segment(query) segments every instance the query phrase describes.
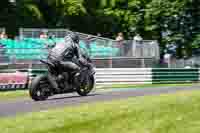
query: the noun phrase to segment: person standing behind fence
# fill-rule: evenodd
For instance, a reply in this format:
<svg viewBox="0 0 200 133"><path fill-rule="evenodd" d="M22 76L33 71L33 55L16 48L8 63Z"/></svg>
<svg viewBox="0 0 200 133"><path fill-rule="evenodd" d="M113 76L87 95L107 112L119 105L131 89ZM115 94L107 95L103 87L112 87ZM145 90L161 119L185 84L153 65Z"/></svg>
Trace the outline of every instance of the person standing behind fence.
<svg viewBox="0 0 200 133"><path fill-rule="evenodd" d="M3 31L2 33L1 31L0 38L1 39L6 39L7 37L6 33Z"/></svg>
<svg viewBox="0 0 200 133"><path fill-rule="evenodd" d="M47 39L48 37L46 33L45 32L41 32L39 37L41 38L39 39Z"/></svg>
<svg viewBox="0 0 200 133"><path fill-rule="evenodd" d="M136 48L136 53L135 53L138 58L143 58L144 54L143 53L143 49L142 42L143 38L138 34L136 34L136 37L135 35L133 39L136 45L135 44Z"/></svg>
<svg viewBox="0 0 200 133"><path fill-rule="evenodd" d="M119 32L116 38L116 41L120 42L124 40L124 37L122 32Z"/></svg>
<svg viewBox="0 0 200 133"><path fill-rule="evenodd" d="M143 38L138 34L136 34L135 38L134 36L134 41L135 41L140 44L142 43Z"/></svg>
<svg viewBox="0 0 200 133"><path fill-rule="evenodd" d="M115 40L117 41L117 45L119 49L120 47L120 56L123 56L124 54L124 45L123 47L124 36L122 32L119 32Z"/></svg>

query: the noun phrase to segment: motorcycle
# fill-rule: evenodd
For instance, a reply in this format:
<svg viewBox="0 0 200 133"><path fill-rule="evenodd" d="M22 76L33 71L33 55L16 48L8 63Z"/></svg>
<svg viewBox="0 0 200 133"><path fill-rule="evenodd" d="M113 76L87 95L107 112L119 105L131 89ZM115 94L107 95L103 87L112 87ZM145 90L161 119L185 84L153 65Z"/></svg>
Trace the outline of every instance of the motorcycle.
<svg viewBox="0 0 200 133"><path fill-rule="evenodd" d="M48 70L46 74L36 76L32 81L29 87L29 94L31 98L35 101L43 101L47 99L48 99L48 97L58 94L64 94L69 93L76 92L81 96L86 96L94 89L95 85L95 72L94 67L92 63L92 61L87 55L83 55L84 59L89 63L91 64L90 67L81 65L81 69L80 74L78 77L78 78L74 78L73 74L69 71L70 72L63 72L62 69L57 67L53 64L49 62L44 60L40 60L41 62L47 66L47 70ZM49 79L51 79L55 80L60 90L59 89L59 93L53 89L51 82L53 82ZM79 85L81 86L76 86L77 81L78 82L81 83Z"/></svg>

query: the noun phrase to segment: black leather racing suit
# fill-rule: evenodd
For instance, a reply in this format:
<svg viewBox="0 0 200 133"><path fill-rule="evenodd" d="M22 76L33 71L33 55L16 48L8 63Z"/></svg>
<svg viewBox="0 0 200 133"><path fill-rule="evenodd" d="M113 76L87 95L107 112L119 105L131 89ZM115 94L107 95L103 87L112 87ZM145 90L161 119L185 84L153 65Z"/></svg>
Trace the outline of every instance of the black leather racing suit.
<svg viewBox="0 0 200 133"><path fill-rule="evenodd" d="M81 52L79 46L79 45L72 41L73 40L69 37L67 37L64 42L57 43L50 51L48 57L48 61L56 65L61 65L62 69L67 72L73 72L74 74L80 71L80 69L79 65L76 65L79 63L74 63L75 61L79 62L78 61L83 64L86 65L83 58L82 59ZM54 81L54 88L56 89L58 88Z"/></svg>

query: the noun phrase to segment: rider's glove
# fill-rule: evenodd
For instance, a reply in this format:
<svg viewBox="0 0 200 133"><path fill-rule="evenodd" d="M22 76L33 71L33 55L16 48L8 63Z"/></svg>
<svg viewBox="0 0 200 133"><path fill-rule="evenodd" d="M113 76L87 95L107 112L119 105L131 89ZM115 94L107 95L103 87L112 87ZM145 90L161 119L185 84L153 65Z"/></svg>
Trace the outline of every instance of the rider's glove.
<svg viewBox="0 0 200 133"><path fill-rule="evenodd" d="M79 58L79 62L85 66L87 65L87 63L85 59L83 58Z"/></svg>

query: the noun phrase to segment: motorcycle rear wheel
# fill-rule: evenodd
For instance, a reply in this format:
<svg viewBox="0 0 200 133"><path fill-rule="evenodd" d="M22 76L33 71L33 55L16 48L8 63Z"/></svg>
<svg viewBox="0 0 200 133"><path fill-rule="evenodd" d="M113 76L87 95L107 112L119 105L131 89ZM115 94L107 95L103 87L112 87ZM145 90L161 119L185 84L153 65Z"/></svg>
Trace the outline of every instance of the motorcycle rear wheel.
<svg viewBox="0 0 200 133"><path fill-rule="evenodd" d="M45 91L45 87L49 87L47 86L49 85L47 79L45 75L41 75L33 79L33 81L31 83L29 90L29 94L31 98L35 101L43 101L47 99L48 97L47 93Z"/></svg>

